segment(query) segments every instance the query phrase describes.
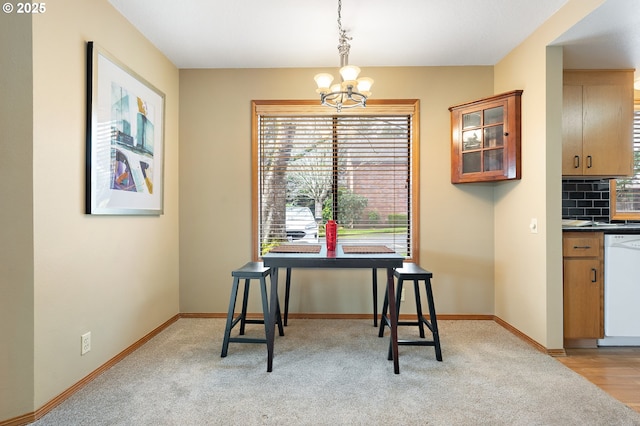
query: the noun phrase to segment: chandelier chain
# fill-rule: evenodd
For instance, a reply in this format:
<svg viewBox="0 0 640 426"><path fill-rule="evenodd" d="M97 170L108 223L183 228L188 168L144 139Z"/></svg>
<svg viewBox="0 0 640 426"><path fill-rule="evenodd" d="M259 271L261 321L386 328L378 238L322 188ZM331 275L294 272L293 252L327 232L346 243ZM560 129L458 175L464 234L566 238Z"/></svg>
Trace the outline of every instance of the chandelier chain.
<svg viewBox="0 0 640 426"><path fill-rule="evenodd" d="M337 19L339 34L339 43L338 48L339 54L343 57L348 57L350 46L348 42L350 40L352 40L352 37L347 37L346 30L343 29L341 19L341 13L342 1L338 0L338 9L337 14L338 18Z"/></svg>

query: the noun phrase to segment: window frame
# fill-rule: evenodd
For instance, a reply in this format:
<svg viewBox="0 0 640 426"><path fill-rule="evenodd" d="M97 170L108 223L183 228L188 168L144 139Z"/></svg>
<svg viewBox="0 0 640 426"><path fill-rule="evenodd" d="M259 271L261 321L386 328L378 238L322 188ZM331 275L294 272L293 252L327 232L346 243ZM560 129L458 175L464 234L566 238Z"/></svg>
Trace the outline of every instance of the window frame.
<svg viewBox="0 0 640 426"><path fill-rule="evenodd" d="M640 220L640 210L619 212L617 210L617 179L612 179L609 181L610 193L609 201L610 205L610 220L623 220L636 221ZM636 98L634 101L633 134L635 175L632 179L640 182L640 162L636 161L635 157L640 154L640 99Z"/></svg>
<svg viewBox="0 0 640 426"><path fill-rule="evenodd" d="M358 108L343 110L339 113L332 109L322 105L317 100L253 100L251 104L252 112L251 140L252 144L252 258L256 262L260 259L259 252L260 241L259 230L259 187L259 128L260 115L299 115L340 116L353 115L362 116L371 115L375 116L394 115L410 115L412 135L411 142L411 186L409 196L411 201L410 234L411 247L405 261L412 262L419 254L419 214L420 202L419 198L420 168L420 131L419 99L400 99L398 100L368 100L366 108Z"/></svg>

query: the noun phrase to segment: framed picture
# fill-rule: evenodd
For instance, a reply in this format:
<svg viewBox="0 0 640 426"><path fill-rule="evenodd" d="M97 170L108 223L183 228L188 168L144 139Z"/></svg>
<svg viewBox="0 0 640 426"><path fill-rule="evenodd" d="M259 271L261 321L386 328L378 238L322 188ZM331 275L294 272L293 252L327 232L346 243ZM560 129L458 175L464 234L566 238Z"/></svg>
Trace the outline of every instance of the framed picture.
<svg viewBox="0 0 640 426"><path fill-rule="evenodd" d="M86 213L102 215L159 215L163 213L164 123L165 95L93 42L88 42L87 69L87 135L86 158Z"/></svg>

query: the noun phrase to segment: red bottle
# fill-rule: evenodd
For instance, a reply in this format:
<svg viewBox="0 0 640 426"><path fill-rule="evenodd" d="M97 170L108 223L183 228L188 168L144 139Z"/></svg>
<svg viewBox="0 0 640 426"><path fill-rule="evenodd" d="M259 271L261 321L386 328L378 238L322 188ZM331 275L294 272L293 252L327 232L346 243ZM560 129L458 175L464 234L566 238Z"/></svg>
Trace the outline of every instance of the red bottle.
<svg viewBox="0 0 640 426"><path fill-rule="evenodd" d="M326 244L328 251L335 251L336 247L337 235L337 223L333 220L328 220L325 226Z"/></svg>

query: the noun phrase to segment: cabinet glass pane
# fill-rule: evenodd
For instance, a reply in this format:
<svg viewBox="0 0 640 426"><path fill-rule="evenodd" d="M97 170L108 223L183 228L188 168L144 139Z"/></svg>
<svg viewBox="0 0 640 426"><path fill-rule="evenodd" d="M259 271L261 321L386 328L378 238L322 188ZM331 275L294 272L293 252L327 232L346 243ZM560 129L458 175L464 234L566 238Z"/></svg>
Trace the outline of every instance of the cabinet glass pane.
<svg viewBox="0 0 640 426"><path fill-rule="evenodd" d="M481 147L481 138L482 136L481 129L475 129L477 130L462 131L462 147L463 151L478 149Z"/></svg>
<svg viewBox="0 0 640 426"><path fill-rule="evenodd" d="M481 171L481 152L472 152L470 153L466 153L462 155L462 173L475 173Z"/></svg>
<svg viewBox="0 0 640 426"><path fill-rule="evenodd" d="M478 112L467 113L462 115L462 129L466 129L474 127L479 127L481 124L481 115L480 111L476 111Z"/></svg>
<svg viewBox="0 0 640 426"><path fill-rule="evenodd" d="M494 150L484 150L484 171L494 171L503 169L503 149L498 149Z"/></svg>
<svg viewBox="0 0 640 426"><path fill-rule="evenodd" d="M503 133L503 124L498 125L484 128L484 148L492 148L504 146Z"/></svg>
<svg viewBox="0 0 640 426"><path fill-rule="evenodd" d="M502 106L485 110L484 111L484 125L489 125L498 123L502 123L504 115Z"/></svg>

